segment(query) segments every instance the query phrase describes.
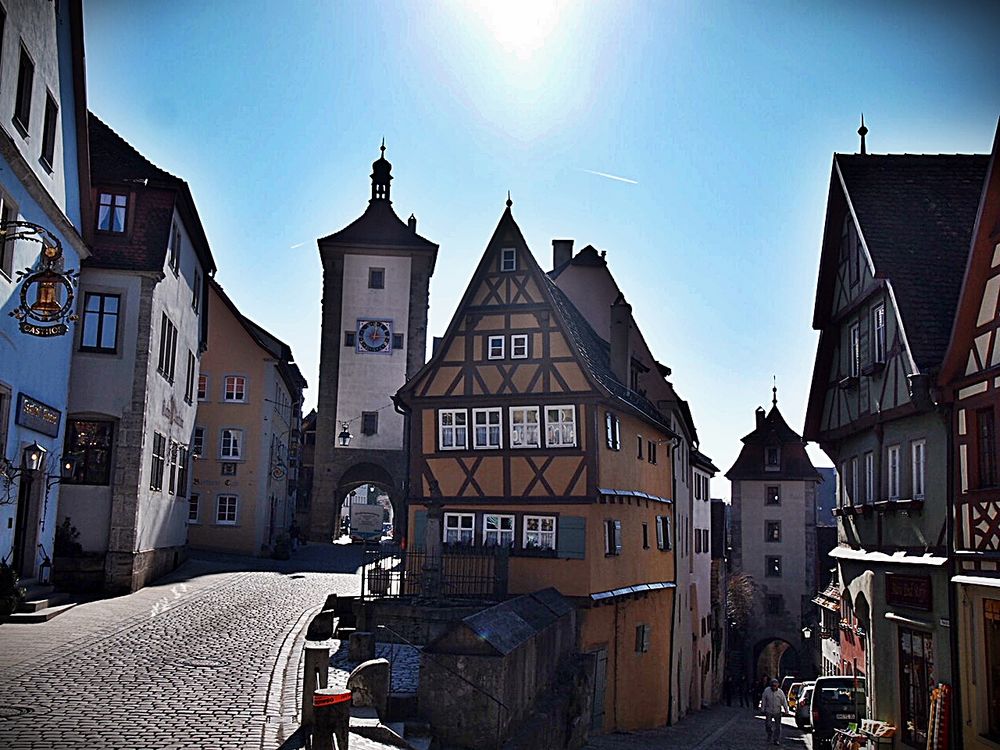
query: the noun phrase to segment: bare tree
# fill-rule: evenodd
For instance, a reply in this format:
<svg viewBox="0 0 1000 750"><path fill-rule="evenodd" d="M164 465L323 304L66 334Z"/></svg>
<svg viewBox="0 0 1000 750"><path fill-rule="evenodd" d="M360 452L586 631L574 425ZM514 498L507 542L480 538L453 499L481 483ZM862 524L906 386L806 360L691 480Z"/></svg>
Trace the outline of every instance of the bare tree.
<svg viewBox="0 0 1000 750"><path fill-rule="evenodd" d="M729 578L726 602L726 614L732 630L739 632L743 631L749 626L753 611L755 595L757 586L754 580L750 575L741 572L733 575Z"/></svg>

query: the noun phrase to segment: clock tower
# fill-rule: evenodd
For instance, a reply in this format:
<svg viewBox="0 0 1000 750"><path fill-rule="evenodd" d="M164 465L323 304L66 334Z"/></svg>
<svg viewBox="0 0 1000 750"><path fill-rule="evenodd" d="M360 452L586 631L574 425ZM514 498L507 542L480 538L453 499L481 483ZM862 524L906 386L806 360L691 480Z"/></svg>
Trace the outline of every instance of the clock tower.
<svg viewBox="0 0 1000 750"><path fill-rule="evenodd" d="M314 473L308 524L311 541L328 542L338 529L340 508L347 493L364 484L376 485L389 495L395 510L396 533L402 533L405 522L403 488L406 466L403 417L394 408L390 397L424 364L430 281L439 246L418 235L413 214L405 224L394 212L390 199L391 165L386 159L384 141L379 158L373 164L370 202L363 215L341 230L317 241L323 267L322 324ZM344 431L352 435L347 445L339 438Z"/></svg>

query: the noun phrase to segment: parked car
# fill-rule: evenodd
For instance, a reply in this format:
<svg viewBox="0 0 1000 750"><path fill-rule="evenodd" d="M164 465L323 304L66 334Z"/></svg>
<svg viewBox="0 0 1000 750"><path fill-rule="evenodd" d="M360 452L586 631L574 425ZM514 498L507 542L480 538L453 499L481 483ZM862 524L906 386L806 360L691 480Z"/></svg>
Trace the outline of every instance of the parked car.
<svg viewBox="0 0 1000 750"><path fill-rule="evenodd" d="M801 729L808 731L811 729L811 708L810 704L811 698L815 683L809 682L803 685L797 697L796 706L794 712L795 721L797 726Z"/></svg>
<svg viewBox="0 0 1000 750"><path fill-rule="evenodd" d="M798 696L804 683L802 682L795 682L790 686L786 696L789 710L788 711L789 715L794 715L794 713Z"/></svg>
<svg viewBox="0 0 1000 750"><path fill-rule="evenodd" d="M789 691L791 687L797 680L796 676L789 675L785 675L781 681L780 688L787 698Z"/></svg>
<svg viewBox="0 0 1000 750"><path fill-rule="evenodd" d="M829 676L816 679L810 703L811 709L811 722L813 729L813 746L816 750L829 747L835 729L845 728L852 723L860 724L861 720L865 718L865 681L863 677L851 676Z"/></svg>

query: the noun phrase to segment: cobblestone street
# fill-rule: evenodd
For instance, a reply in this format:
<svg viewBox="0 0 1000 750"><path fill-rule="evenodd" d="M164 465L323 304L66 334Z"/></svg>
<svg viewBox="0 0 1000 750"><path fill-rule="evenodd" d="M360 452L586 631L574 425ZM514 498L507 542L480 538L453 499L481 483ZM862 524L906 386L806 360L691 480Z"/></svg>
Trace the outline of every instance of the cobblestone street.
<svg viewBox="0 0 1000 750"><path fill-rule="evenodd" d="M774 748L766 742L763 718L746 708L730 707L719 705L687 716L675 726L649 731L611 734L593 738L587 746L587 750L743 750L747 748ZM812 749L811 737L797 729L791 717L786 717L783 721L781 746L795 750Z"/></svg>
<svg viewBox="0 0 1000 750"><path fill-rule="evenodd" d="M294 689L282 689L285 678L297 670L304 624L329 593L354 594L360 589L360 552L349 545L307 546L286 562L202 555L190 560L169 577L132 595L81 605L45 624L0 626L0 747L9 748L275 748L294 726Z"/></svg>

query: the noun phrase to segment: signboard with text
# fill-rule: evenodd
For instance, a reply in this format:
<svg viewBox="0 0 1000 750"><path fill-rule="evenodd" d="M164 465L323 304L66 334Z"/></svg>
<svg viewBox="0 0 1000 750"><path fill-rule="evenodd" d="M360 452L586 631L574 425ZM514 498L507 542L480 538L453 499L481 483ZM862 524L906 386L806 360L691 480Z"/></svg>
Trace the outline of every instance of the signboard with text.
<svg viewBox="0 0 1000 750"><path fill-rule="evenodd" d="M892 573L885 573L886 591L885 597L887 605L900 606L926 611L933 610L931 577L923 575L911 575Z"/></svg>
<svg viewBox="0 0 1000 750"><path fill-rule="evenodd" d="M50 437L57 437L59 432L61 412L22 393L18 397L18 403L15 420L17 424Z"/></svg>

